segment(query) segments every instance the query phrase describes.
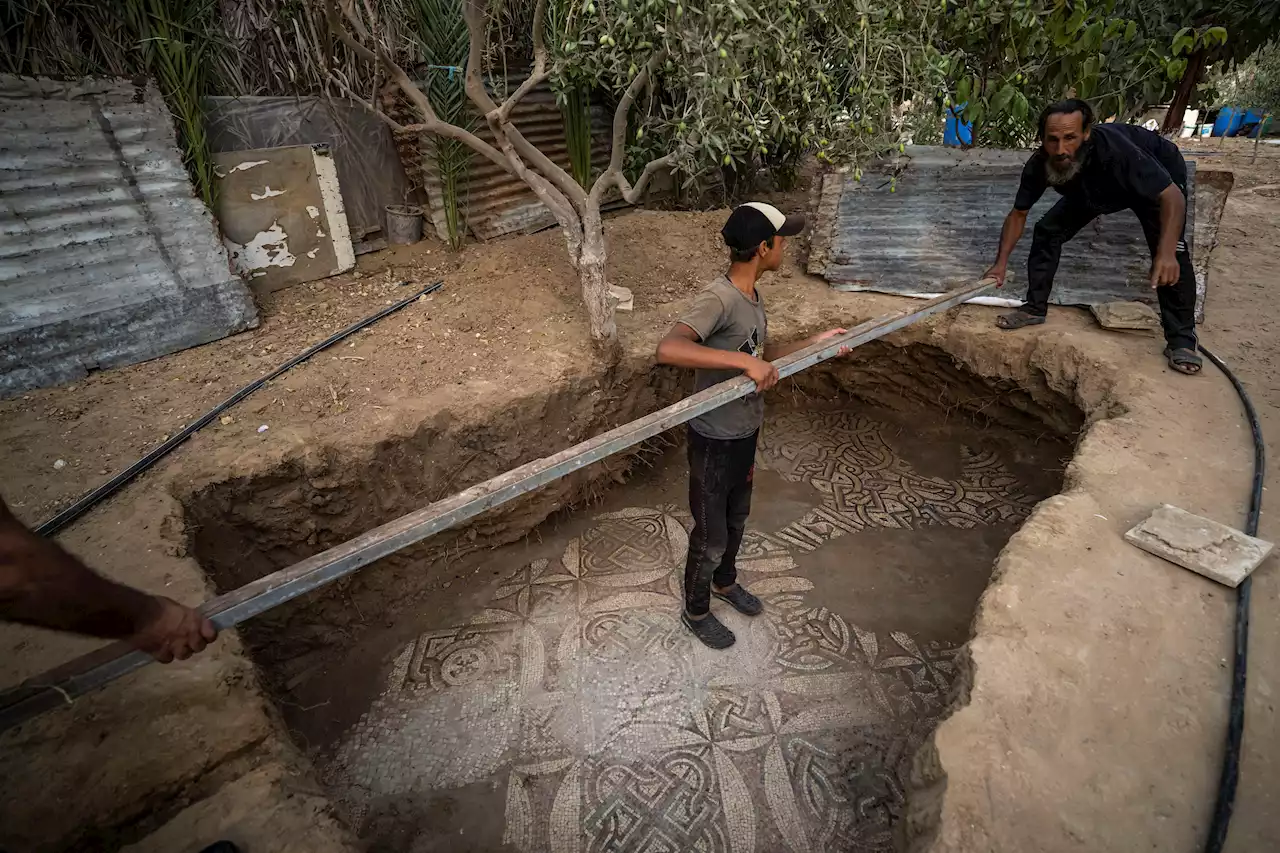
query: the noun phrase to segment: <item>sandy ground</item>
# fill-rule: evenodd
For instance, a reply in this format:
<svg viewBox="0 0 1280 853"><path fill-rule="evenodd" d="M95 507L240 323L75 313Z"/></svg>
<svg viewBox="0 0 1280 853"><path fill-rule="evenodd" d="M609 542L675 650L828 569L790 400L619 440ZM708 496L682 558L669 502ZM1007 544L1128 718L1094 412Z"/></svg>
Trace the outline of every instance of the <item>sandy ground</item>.
<svg viewBox="0 0 1280 853"><path fill-rule="evenodd" d="M443 275L447 288L290 373L231 412L232 421L209 427L165 463L69 531L63 541L110 574L193 603L207 596L207 586L194 564L156 527L176 511L173 490L216 468L252 467L308 444L367 439L385 432L401 410L553 380L591 357L557 234L545 233L465 250L456 258L427 245L362 260L360 278L346 276L286 292L265 307L262 328L223 342L0 403L5 498L26 521L39 522L239 387L312 342L400 297L405 278L422 285ZM153 668L36 727L0 738L0 776L48 779L40 802L5 797L6 832L50 846L133 820L163 800L165 821L175 813L170 799L198 802L255 767L235 764L277 736L252 672L230 636L198 662L165 670ZM1280 383L1274 372L1280 307L1265 297L1280 236L1280 197L1250 189L1280 182L1280 156L1264 147L1255 165L1245 143L1203 146L1204 158L1237 174L1214 254L1204 341L1235 366L1254 396L1270 446L1280 445ZM1161 685L1184 681L1188 695L1174 727L1202 752L1192 756L1165 755L1177 738L1140 753L1149 765L1125 769L1137 779L1161 779L1161 762L1199 768L1193 779L1173 778L1165 795L1149 795L1171 849L1198 849L1216 778L1225 704L1223 662L1199 669L1229 654L1229 597L1218 589L1177 588L1202 609L1165 612L1202 619L1156 631L1149 619L1135 621L1160 659ZM1242 513L1249 456L1239 428L1239 415L1218 377L1188 380L1168 376L1151 350L1156 344L1109 338L1099 344L1109 367L1177 403L1162 409L1179 441L1162 470L1118 468L1147 484L1188 495L1181 504L1228 521ZM684 299L722 265L715 237L722 215L638 212L611 222L611 274L636 293L637 312L621 322L636 354L644 353ZM1249 716L1242 784L1230 850L1280 849L1276 794L1280 781L1280 727L1272 705L1280 659L1280 585L1272 561L1260 568L1255 585ZM1047 812L990 810L981 821L1017 827L1016 838L1042 840L1021 848L999 833L980 836L991 849L1133 849L1093 824L1088 812L1071 812L1075 832L1036 833ZM796 333L836 312L863 318L897 303L882 297L841 297L821 317L803 304L825 298L819 284L792 272L769 283L764 291L786 331ZM93 642L5 628L0 634L0 683L14 683L94 646ZM1104 340L1073 312L1062 311L1043 334L1075 337L1077 349ZM1052 793L1097 804L1119 793L1144 806L1137 788ZM1280 536L1280 515L1264 507L1262 536ZM964 330L988 322L990 313L966 308ZM1106 585L1078 591L1087 612L1089 597L1115 593ZM1008 796L1026 796L1025 775L1012 775ZM336 829L311 849L340 849ZM1194 419L1212 411L1212 430L1196 433ZM1134 700L1121 685L1112 704ZM972 330L967 341L991 338ZM1197 497L1220 502L1199 507Z"/></svg>
<svg viewBox="0 0 1280 853"><path fill-rule="evenodd" d="M1259 535L1271 541L1280 541L1280 509L1274 496L1280 495L1280 471L1272 461L1280 448L1280 374L1276 373L1280 350L1280 306L1276 299L1276 248L1280 243L1280 159L1276 146L1262 145L1257 162L1252 162L1252 145L1244 141L1229 140L1229 147L1210 143L1192 149L1207 154L1200 159L1235 171L1236 185L1228 200L1211 269L1212 292L1207 301L1203 342L1228 363L1247 387L1258 412L1270 457ZM1274 557L1257 571L1253 585L1246 729L1240 791L1226 850L1242 852L1280 849L1280 716L1275 708L1280 691L1280 578ZM1242 476L1241 489L1248 489Z"/></svg>
<svg viewBox="0 0 1280 853"><path fill-rule="evenodd" d="M461 386L479 378L500 387L516 376L526 383L550 382L570 360L589 360L589 340L578 314L577 282L569 269L558 231L468 246L456 256L430 241L361 257L353 273L276 292L264 300L260 328L220 342L118 370L97 373L68 387L39 390L0 403L0 432L5 450L5 497L25 521L42 520L158 444L235 391L314 343L441 278L444 288L300 366L229 412L230 422L210 424L180 455L231 445L259 449L287 429L375 436L386 425L383 413L405 398L421 398L446 385ZM695 290L720 267L717 213L675 217L643 211L609 222L612 281L633 289L637 310L620 321L630 335L651 333L671 320L676 302Z"/></svg>

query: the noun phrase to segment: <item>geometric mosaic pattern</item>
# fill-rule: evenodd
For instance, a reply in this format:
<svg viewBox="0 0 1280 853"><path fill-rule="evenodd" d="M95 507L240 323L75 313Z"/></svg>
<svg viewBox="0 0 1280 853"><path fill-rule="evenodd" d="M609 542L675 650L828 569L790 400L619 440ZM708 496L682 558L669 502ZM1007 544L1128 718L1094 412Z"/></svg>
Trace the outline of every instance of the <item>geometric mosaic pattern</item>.
<svg viewBox="0 0 1280 853"><path fill-rule="evenodd" d="M849 412L793 411L780 414L760 440L761 465L792 481L812 484L822 496L821 505L777 534L781 540L806 552L837 536L867 528L914 529L933 524L964 528L1024 521L1037 501L1021 489L1016 477L990 451L976 452L962 446L963 472L959 481L920 475L884 441L880 424Z"/></svg>
<svg viewBox="0 0 1280 853"><path fill-rule="evenodd" d="M754 620L718 607L739 641L727 651L713 651L698 643L679 622L682 572L690 519L682 507L632 508L602 515L555 560L537 560L505 576L490 601L466 623L424 632L399 655L386 688L323 766L323 773L358 823L380 801L496 779L505 787L504 841L525 853L752 853L890 850L892 817L904 799L900 778L946 705L957 649L918 642L907 634L867 632L811 597L814 584L799 573L794 555L860 529L946 524L964 527L1024 519L1033 503L993 455L968 453L959 482L921 476L892 452L874 422L844 413L784 413L772 421L760 444L759 465L815 487L815 508L777 532L748 529L739 558L740 579L767 604Z"/></svg>

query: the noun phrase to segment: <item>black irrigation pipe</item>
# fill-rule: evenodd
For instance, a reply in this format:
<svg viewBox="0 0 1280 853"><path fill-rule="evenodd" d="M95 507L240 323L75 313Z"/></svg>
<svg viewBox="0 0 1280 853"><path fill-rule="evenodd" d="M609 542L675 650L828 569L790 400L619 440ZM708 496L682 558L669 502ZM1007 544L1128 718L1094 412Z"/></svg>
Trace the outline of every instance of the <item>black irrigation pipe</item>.
<svg viewBox="0 0 1280 853"><path fill-rule="evenodd" d="M343 329L299 354L269 373L245 386L111 479L83 496L73 504L39 526L34 532L42 536L53 536L147 470L227 409L241 401L266 384L311 357L385 317L405 307L420 297L434 292L443 286L443 281L437 281L394 304Z"/></svg>
<svg viewBox="0 0 1280 853"><path fill-rule="evenodd" d="M1240 757L1244 727L1251 590L1251 577L1246 577L1238 587L1234 639L1234 653L1226 748L1209 835L1205 848L1206 853L1221 853L1227 839L1239 779ZM1198 348L1229 380L1237 392L1250 425L1254 446L1254 467L1250 501L1245 528L1247 535L1256 536L1260 517L1265 473L1265 446L1256 410L1244 386L1223 361L1202 345Z"/></svg>

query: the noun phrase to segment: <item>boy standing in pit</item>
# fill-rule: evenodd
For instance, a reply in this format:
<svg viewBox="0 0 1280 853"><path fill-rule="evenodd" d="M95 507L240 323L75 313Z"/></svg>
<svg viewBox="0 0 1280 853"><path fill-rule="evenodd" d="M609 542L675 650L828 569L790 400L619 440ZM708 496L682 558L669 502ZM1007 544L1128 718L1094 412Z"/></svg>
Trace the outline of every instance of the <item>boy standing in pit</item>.
<svg viewBox="0 0 1280 853"><path fill-rule="evenodd" d="M767 323L764 308L755 286L762 274L780 268L787 238L802 232L805 222L802 216L785 216L773 206L752 201L733 210L721 232L731 257L728 273L705 288L658 345L657 362L695 370L695 393L744 373L756 383L757 392L724 405L689 422L690 506L694 521L685 569L683 623L707 646L721 650L734 644L734 634L709 611L712 594L745 615L761 613L762 602L737 583L736 558L749 514L757 439L763 420L763 393L778 382L778 373L771 361L846 331L837 328L786 346L767 345Z"/></svg>

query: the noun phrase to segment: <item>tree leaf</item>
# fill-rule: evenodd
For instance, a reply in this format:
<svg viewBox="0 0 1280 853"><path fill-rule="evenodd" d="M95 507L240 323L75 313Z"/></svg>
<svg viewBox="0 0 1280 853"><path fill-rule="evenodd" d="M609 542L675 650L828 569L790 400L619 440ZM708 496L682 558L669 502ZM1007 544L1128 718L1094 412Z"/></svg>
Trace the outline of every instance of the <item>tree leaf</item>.
<svg viewBox="0 0 1280 853"><path fill-rule="evenodd" d="M1065 24L1065 31L1069 34L1074 34L1080 29L1087 15L1087 4L1078 0L1077 1L1070 17Z"/></svg>
<svg viewBox="0 0 1280 853"><path fill-rule="evenodd" d="M1101 45L1104 25L1102 21L1096 21L1087 28L1082 39L1082 46L1085 51L1096 51Z"/></svg>
<svg viewBox="0 0 1280 853"><path fill-rule="evenodd" d="M1195 41L1195 35L1190 28L1184 26L1175 36L1172 41L1171 48L1171 53L1175 56L1179 56L1191 50Z"/></svg>
<svg viewBox="0 0 1280 853"><path fill-rule="evenodd" d="M1009 108L1017 92L1012 85L1006 83L992 98L990 104L991 112L995 115L1000 115L1006 112Z"/></svg>
<svg viewBox="0 0 1280 853"><path fill-rule="evenodd" d="M982 99L974 99L964 111L964 116L965 120L971 122L976 126L981 124L986 115L986 108Z"/></svg>
<svg viewBox="0 0 1280 853"><path fill-rule="evenodd" d="M1028 118L1029 108L1028 98L1020 91L1015 93L1013 104L1013 114L1019 123L1026 122Z"/></svg>
<svg viewBox="0 0 1280 853"><path fill-rule="evenodd" d="M1097 89L1098 77L1096 73L1092 73L1081 80L1078 96L1087 100L1092 98Z"/></svg>

